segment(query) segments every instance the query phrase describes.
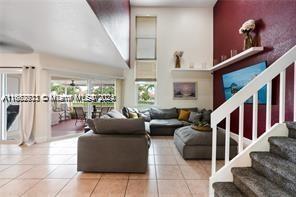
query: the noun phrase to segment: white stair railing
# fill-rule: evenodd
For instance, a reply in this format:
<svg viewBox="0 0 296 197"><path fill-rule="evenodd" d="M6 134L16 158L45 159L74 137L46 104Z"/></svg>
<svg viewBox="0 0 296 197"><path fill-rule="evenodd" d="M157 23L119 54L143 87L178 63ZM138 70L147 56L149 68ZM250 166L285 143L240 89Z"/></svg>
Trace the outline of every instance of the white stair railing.
<svg viewBox="0 0 296 197"><path fill-rule="evenodd" d="M252 137L254 143L257 139L258 117L258 92L262 87L267 86L266 116L266 131L271 128L272 83L272 80L280 74L280 86L279 109L279 123L283 123L285 120L285 99L286 77L286 70L290 65L294 64L295 75L294 84L294 120L296 120L296 46L292 48L276 61L262 72L243 88L224 103L214 111L211 115L211 126L213 131L212 134L212 177L214 177L216 172L216 162L217 126L222 120L226 119L225 132L225 165L229 164L230 146L230 125L231 121L230 116L233 111L239 108L239 121L238 144L238 152L243 151L244 115L244 103L251 97L253 97Z"/></svg>

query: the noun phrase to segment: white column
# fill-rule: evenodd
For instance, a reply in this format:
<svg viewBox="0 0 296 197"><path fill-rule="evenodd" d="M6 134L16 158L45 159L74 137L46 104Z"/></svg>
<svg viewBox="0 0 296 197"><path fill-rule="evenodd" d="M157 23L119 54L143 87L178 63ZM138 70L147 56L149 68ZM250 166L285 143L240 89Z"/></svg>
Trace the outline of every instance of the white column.
<svg viewBox="0 0 296 197"><path fill-rule="evenodd" d="M229 163L230 147L230 115L229 113L226 117L226 124L225 139L225 165Z"/></svg>
<svg viewBox="0 0 296 197"><path fill-rule="evenodd" d="M1 100L0 106L0 114L1 112L0 120L1 136L0 140L6 140L7 138L7 110L6 112L7 106L7 102L2 102ZM0 73L0 92L0 99L3 97L1 96L5 96L7 92L7 74L2 74Z"/></svg>
<svg viewBox="0 0 296 197"><path fill-rule="evenodd" d="M270 129L271 125L271 111L272 107L271 109L272 105L272 83L270 80L267 84L267 93L266 108L266 131Z"/></svg>
<svg viewBox="0 0 296 197"><path fill-rule="evenodd" d="M257 136L258 120L258 92L256 92L253 96L253 114L252 129L252 139L253 141L257 140Z"/></svg>
<svg viewBox="0 0 296 197"><path fill-rule="evenodd" d="M36 116L35 117L34 124L34 128L33 130L36 142L39 143L47 141L51 136L51 107L50 102L39 102L41 103L36 103L35 112ZM50 78L48 70L44 69L39 68L41 67L36 67L36 82L37 80L36 89L36 94L39 95L50 95Z"/></svg>
<svg viewBox="0 0 296 197"><path fill-rule="evenodd" d="M212 167L211 165L212 169L212 177L216 172L216 154L217 138L217 125L213 125L215 126L212 126Z"/></svg>
<svg viewBox="0 0 296 197"><path fill-rule="evenodd" d="M296 60L294 63L294 110L293 111L294 113L293 118L295 122L296 120Z"/></svg>
<svg viewBox="0 0 296 197"><path fill-rule="evenodd" d="M240 153L243 149L243 145L244 129L244 103L240 105L239 110L239 131L238 146L238 152Z"/></svg>
<svg viewBox="0 0 296 197"><path fill-rule="evenodd" d="M283 123L285 120L285 96L286 80L286 72L285 70L280 73L280 92L279 99L280 97L279 102L279 123Z"/></svg>

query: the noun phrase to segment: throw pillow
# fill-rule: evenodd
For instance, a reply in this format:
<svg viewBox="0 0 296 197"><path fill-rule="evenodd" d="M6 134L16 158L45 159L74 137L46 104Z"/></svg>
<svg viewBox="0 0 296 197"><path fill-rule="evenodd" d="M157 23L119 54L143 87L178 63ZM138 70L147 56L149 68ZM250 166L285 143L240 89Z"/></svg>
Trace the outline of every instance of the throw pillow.
<svg viewBox="0 0 296 197"><path fill-rule="evenodd" d="M122 112L123 115L127 118L129 118L129 111L127 107L123 107Z"/></svg>
<svg viewBox="0 0 296 197"><path fill-rule="evenodd" d="M135 112L129 112L129 118L134 119L138 119L139 118L137 113Z"/></svg>
<svg viewBox="0 0 296 197"><path fill-rule="evenodd" d="M110 119L111 117L109 115L105 114L99 117L102 119Z"/></svg>
<svg viewBox="0 0 296 197"><path fill-rule="evenodd" d="M212 110L208 110L204 109L200 112L202 113L202 118L201 116L202 121L204 121L210 124Z"/></svg>
<svg viewBox="0 0 296 197"><path fill-rule="evenodd" d="M193 123L200 120L202 116L203 115L199 112L190 112L190 115L188 121L192 123Z"/></svg>
<svg viewBox="0 0 296 197"><path fill-rule="evenodd" d="M126 119L126 118L123 114L116 110L112 110L106 114L112 118L121 119Z"/></svg>
<svg viewBox="0 0 296 197"><path fill-rule="evenodd" d="M150 122L151 120L150 114L149 111L145 111L147 112L139 112L139 117L144 119L145 122Z"/></svg>
<svg viewBox="0 0 296 197"><path fill-rule="evenodd" d="M180 110L179 116L178 119L183 121L187 121L189 119L190 111L184 110Z"/></svg>

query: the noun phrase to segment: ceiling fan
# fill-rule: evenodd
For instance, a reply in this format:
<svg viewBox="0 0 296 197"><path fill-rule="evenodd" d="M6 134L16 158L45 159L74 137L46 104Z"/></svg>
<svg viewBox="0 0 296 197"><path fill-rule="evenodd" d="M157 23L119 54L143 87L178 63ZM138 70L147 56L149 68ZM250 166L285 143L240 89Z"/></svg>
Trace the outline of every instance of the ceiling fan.
<svg viewBox="0 0 296 197"><path fill-rule="evenodd" d="M69 85L74 87L75 86L77 85L74 83L74 80L71 80L71 83Z"/></svg>

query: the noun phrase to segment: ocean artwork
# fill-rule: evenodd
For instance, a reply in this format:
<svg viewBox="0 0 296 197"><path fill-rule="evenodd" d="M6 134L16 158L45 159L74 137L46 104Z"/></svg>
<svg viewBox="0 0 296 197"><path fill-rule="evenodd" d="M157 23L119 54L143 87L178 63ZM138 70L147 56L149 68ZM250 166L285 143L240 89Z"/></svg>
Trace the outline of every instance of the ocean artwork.
<svg viewBox="0 0 296 197"><path fill-rule="evenodd" d="M227 100L231 97L250 82L252 80L263 71L266 69L266 61L259 63L242 69L225 74L222 76L224 89L225 99ZM258 95L258 103L261 104L266 104L266 85L259 90ZM253 102L252 97L245 102L246 103L251 103Z"/></svg>
<svg viewBox="0 0 296 197"><path fill-rule="evenodd" d="M190 100L194 100L197 99L196 82L174 82L173 85L173 94L174 92L173 98L176 99Z"/></svg>

